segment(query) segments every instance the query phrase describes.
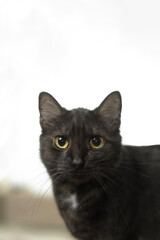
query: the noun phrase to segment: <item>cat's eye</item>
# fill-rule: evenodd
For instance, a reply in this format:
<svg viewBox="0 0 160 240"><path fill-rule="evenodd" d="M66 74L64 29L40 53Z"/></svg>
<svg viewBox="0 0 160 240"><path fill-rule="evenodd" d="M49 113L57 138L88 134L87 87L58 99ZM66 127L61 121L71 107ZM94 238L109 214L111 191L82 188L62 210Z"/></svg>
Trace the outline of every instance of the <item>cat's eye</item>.
<svg viewBox="0 0 160 240"><path fill-rule="evenodd" d="M103 138L99 136L96 136L90 139L90 145L93 149L97 149L103 146L104 142Z"/></svg>
<svg viewBox="0 0 160 240"><path fill-rule="evenodd" d="M69 143L67 139L63 136L57 136L55 139L55 145L59 148L64 149L68 147Z"/></svg>

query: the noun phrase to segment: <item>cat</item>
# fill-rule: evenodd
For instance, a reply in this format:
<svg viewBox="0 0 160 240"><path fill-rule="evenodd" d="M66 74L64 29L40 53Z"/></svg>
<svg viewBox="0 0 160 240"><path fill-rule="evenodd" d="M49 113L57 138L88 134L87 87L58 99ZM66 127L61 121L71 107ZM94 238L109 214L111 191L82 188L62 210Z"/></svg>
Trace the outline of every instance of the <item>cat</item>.
<svg viewBox="0 0 160 240"><path fill-rule="evenodd" d="M49 94L45 92L40 93L39 98L40 124L42 129L42 133L40 137L40 152L41 158L47 170L53 184L53 190L59 211L68 229L76 239L83 240L160 240L160 145L148 146L131 146L123 145L121 139L120 131L122 100L119 92L115 91L108 95L102 103L95 110L89 110L81 108L75 109L69 111L64 108Z"/></svg>

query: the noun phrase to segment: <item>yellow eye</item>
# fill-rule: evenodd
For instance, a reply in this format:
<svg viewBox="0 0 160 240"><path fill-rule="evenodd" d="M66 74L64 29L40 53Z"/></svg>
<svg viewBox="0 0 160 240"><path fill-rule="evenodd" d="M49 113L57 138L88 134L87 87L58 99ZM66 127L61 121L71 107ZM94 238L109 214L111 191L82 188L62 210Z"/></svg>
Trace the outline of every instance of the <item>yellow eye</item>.
<svg viewBox="0 0 160 240"><path fill-rule="evenodd" d="M63 136L57 136L55 139L55 143L58 148L64 149L68 147L69 143L67 139Z"/></svg>
<svg viewBox="0 0 160 240"><path fill-rule="evenodd" d="M104 141L102 137L98 136L96 136L90 139L90 146L95 149L97 149L103 146Z"/></svg>

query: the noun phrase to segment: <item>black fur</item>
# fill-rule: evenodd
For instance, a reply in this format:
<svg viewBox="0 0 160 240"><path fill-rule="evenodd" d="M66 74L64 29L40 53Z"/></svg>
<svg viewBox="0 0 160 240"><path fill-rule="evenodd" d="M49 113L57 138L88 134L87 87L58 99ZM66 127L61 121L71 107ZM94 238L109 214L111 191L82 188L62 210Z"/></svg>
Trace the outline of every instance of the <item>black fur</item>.
<svg viewBox="0 0 160 240"><path fill-rule="evenodd" d="M92 111L80 108L69 111L61 107L55 99L47 93L41 93L39 99L40 121L42 129L42 133L40 137L40 146L41 158L47 169L53 183L53 189L59 210L68 228L75 237L80 240L160 240L160 145L144 147L124 146L121 143L121 137L119 132L121 109L121 97L119 92L113 92L105 99L99 107ZM89 140L94 136L101 136L104 140L103 146L98 149L93 149L89 144ZM55 144L55 138L58 136L65 136L69 142L67 149L60 149Z"/></svg>

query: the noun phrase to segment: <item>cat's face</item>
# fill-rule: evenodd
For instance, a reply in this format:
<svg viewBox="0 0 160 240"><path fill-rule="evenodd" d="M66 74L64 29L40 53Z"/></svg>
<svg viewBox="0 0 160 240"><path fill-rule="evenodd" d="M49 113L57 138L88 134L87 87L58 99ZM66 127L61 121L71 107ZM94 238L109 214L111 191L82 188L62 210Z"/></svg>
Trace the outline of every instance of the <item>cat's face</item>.
<svg viewBox="0 0 160 240"><path fill-rule="evenodd" d="M68 111L60 106L54 98L47 93L41 93L39 99L40 121L42 129L42 133L40 139L41 157L53 181L59 183L66 181L77 183L86 181L93 177L98 173L102 174L110 171L117 163L120 152L121 140L119 133L121 106L121 98L119 92L114 92L107 97L97 109L91 111L81 108Z"/></svg>

